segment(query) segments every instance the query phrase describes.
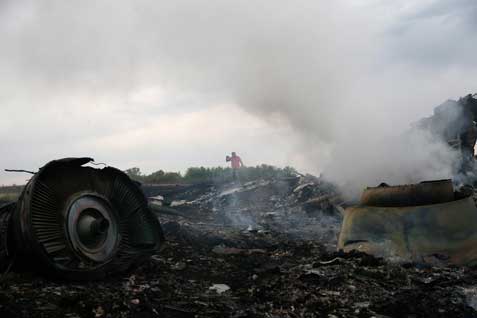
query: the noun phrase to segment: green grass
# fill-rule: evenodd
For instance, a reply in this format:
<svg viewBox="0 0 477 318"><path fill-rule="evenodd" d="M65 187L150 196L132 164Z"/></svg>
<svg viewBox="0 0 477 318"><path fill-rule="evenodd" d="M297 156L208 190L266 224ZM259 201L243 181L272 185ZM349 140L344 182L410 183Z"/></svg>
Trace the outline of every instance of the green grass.
<svg viewBox="0 0 477 318"><path fill-rule="evenodd" d="M183 175L179 172L166 172L162 170L157 171L150 174L143 174L139 168L135 167L125 171L132 179L144 183L153 184L176 183L192 183L209 182L220 183L229 182L233 180L231 168L217 167L192 167L187 169ZM290 167L280 168L263 164L255 167L243 167L239 169L238 174L240 181L248 181L260 179L281 178L296 176L297 172L295 169Z"/></svg>
<svg viewBox="0 0 477 318"><path fill-rule="evenodd" d="M17 200L20 194L20 192L16 192L12 193L0 193L0 201L4 202L15 201Z"/></svg>

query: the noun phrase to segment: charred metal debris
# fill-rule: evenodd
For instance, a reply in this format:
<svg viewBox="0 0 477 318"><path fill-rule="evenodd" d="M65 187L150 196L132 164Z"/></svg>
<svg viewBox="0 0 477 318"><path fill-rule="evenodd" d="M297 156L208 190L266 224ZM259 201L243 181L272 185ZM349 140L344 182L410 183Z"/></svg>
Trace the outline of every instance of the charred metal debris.
<svg viewBox="0 0 477 318"><path fill-rule="evenodd" d="M360 202L356 205L348 208L345 212L338 245L338 249L346 251L356 250L398 261L410 261L422 263L464 265L477 265L477 211L473 186L477 185L477 170L475 164L474 150L477 138L477 96L470 94L456 101L449 100L435 108L433 116L420 120L416 126L431 133L460 153L460 164L454 180L445 180L427 181L416 184L393 186L382 184L380 186L367 188L363 193Z"/></svg>
<svg viewBox="0 0 477 318"><path fill-rule="evenodd" d="M346 251L355 250L401 262L408 262L437 264L472 265L477 264L477 209L471 193L467 191L459 192L454 192L451 180L440 180L400 186L393 186L383 185L372 188L367 188L363 193L360 204L346 209L338 243L338 249Z"/></svg>
<svg viewBox="0 0 477 318"><path fill-rule="evenodd" d="M100 278L112 274L123 272L141 263L157 252L162 241L162 233L158 220L148 207L147 201L139 187L120 170L110 167L99 169L83 165L93 162L92 158L66 158L51 161L34 174L24 189L18 201L5 204L0 207L0 266L4 270L12 265L18 269L41 272L46 275L63 279L84 280Z"/></svg>

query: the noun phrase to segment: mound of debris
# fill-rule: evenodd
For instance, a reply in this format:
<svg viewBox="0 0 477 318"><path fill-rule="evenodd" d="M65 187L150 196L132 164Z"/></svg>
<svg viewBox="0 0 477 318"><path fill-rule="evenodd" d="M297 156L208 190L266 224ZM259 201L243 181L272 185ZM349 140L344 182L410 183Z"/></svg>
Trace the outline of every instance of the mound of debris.
<svg viewBox="0 0 477 318"><path fill-rule="evenodd" d="M340 196L338 190L331 184L312 176L276 179L261 179L245 183L232 183L216 185L212 184L200 184L185 186L172 185L167 188L156 188L146 185L144 191L150 195L151 208L164 217L168 215L182 217L184 221L193 219L195 223L200 220L204 225L211 224L232 228L285 233L295 238L314 239L323 243L331 249L335 249L338 236L344 208L348 203L343 201Z"/></svg>

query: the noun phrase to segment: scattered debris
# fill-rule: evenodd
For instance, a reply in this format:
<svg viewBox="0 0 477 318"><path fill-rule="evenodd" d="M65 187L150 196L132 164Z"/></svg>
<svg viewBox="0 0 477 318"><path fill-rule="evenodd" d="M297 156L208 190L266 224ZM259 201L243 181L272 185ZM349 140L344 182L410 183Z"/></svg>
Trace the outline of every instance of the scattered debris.
<svg viewBox="0 0 477 318"><path fill-rule="evenodd" d="M259 253L266 253L266 251L262 249L243 249L230 247L226 247L222 245L220 245L213 248L212 251L213 252L217 254L228 255L248 254Z"/></svg>
<svg viewBox="0 0 477 318"><path fill-rule="evenodd" d="M318 241L294 240L281 233L247 233L229 228L222 228L219 237L199 224L188 223L166 233L168 245L156 260L144 263L129 277L76 284L53 282L41 277L14 275L0 291L0 316L7 317L37 316L60 317L74 314L81 317L94 315L93 310L105 317L262 317L267 316L288 317L345 317L477 317L476 311L472 308L473 292L464 290L477 285L477 276L474 270L469 268L423 268L407 264L393 264L362 253L328 252ZM267 253L218 255L213 252L214 244L220 237L231 245L245 249L263 249ZM196 228L202 228L200 239L192 242L189 235ZM182 261L188 266L181 271L176 271L176 265ZM24 315L19 307L29 313Z"/></svg>
<svg viewBox="0 0 477 318"><path fill-rule="evenodd" d="M224 284L214 284L208 289L211 290L215 291L219 294L221 294L231 289L230 288L228 285Z"/></svg>
<svg viewBox="0 0 477 318"><path fill-rule="evenodd" d="M131 304L138 305L140 304L140 300L138 299L133 299L129 302L131 302Z"/></svg>

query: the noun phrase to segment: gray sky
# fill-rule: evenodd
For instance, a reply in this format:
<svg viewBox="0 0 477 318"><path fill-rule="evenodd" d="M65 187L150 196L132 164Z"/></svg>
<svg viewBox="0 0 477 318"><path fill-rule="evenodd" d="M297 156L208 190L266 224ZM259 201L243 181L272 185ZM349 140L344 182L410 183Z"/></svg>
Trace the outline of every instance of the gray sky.
<svg viewBox="0 0 477 318"><path fill-rule="evenodd" d="M351 159L370 134L397 134L418 118L430 114L433 107L447 99L477 91L477 2L473 0L424 0L296 1L270 0L260 1L188 0L16 1L0 0L0 103L3 114L0 118L1 168L36 169L51 159L67 156L88 156L123 169L139 165L144 172L159 170L182 170L190 166L223 166L226 152L237 151L248 165L267 163L281 166L292 165L302 170L317 173L327 169L338 179L339 170L352 166L359 170L359 163ZM27 176L0 172L0 184L22 183ZM377 146L371 143L359 160L390 160L384 157L370 158L368 153Z"/></svg>

